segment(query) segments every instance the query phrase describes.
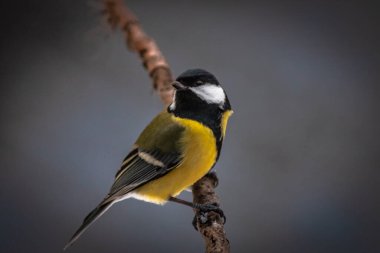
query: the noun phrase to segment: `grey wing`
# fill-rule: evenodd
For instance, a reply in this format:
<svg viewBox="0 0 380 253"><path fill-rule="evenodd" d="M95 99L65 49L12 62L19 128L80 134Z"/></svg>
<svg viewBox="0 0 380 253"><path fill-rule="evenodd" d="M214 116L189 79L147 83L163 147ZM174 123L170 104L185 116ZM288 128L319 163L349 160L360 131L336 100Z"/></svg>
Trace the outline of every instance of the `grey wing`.
<svg viewBox="0 0 380 253"><path fill-rule="evenodd" d="M105 200L106 202L115 200L121 197L140 186L154 179L156 179L164 175L177 166L181 159L180 153L165 153L158 150L143 150L136 147L126 157L123 161L122 165L115 177L115 180L108 195Z"/></svg>
<svg viewBox="0 0 380 253"><path fill-rule="evenodd" d="M121 197L138 187L149 181L164 175L174 168L180 161L180 154L176 153L165 153L158 150L146 151L140 149L136 147L130 152L124 160L122 165L116 175L115 180L107 197L91 212L87 215L79 229L75 233L65 247L65 250L67 248L78 239L83 232L97 219L105 212L109 209L112 204Z"/></svg>

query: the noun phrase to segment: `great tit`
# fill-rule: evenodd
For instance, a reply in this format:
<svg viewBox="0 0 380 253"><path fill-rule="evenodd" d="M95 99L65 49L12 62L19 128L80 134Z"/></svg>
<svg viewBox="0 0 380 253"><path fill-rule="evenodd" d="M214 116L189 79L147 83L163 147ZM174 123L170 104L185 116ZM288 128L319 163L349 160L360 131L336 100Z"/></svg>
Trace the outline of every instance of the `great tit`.
<svg viewBox="0 0 380 253"><path fill-rule="evenodd" d="M115 177L114 182L108 194L100 204L91 212L87 215L82 224L64 248L69 247L90 225L110 208L116 202L132 197L141 200L162 205L169 201L173 201L195 207L201 206L186 201L174 198L184 190L190 187L201 178L208 173L218 160L226 130L228 120L232 113L231 106L227 96L220 84L213 74L201 69L190 69L180 75L173 84L175 91L173 101L166 110L158 114L143 131L122 163Z"/></svg>

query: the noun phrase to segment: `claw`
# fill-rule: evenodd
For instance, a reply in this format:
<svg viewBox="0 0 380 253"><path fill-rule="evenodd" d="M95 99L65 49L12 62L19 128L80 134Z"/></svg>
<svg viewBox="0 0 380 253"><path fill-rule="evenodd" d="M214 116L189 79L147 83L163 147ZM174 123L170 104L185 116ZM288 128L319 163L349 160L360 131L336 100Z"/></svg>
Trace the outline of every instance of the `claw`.
<svg viewBox="0 0 380 253"><path fill-rule="evenodd" d="M197 230L198 230L197 223L205 224L208 222L210 222L209 215L210 212L214 212L218 214L219 214L220 218L223 219L223 224L225 224L226 220L226 215L225 217L224 213L221 208L216 205L218 204L197 204L196 208L199 210L196 215L195 215L192 223L194 228Z"/></svg>
<svg viewBox="0 0 380 253"><path fill-rule="evenodd" d="M195 230L198 231L197 222L197 215L195 215L193 219L192 224Z"/></svg>

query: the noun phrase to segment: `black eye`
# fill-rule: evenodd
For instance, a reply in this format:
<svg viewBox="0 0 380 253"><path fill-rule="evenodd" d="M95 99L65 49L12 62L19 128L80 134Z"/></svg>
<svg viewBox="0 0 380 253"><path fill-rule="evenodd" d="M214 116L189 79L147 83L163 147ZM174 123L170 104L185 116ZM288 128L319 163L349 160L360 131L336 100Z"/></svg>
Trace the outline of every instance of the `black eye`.
<svg viewBox="0 0 380 253"><path fill-rule="evenodd" d="M197 80L195 84L197 85L195 86L199 86L203 84L203 82L199 80L198 81Z"/></svg>

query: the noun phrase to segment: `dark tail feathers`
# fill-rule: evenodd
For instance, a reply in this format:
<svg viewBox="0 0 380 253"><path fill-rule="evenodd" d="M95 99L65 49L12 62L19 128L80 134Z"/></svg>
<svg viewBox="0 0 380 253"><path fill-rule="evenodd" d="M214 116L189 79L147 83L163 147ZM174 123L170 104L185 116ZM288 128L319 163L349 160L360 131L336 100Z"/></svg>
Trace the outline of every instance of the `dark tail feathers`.
<svg viewBox="0 0 380 253"><path fill-rule="evenodd" d="M65 250L71 246L81 235L87 228L105 212L110 208L113 203L114 202L107 202L105 203L103 202L100 204L92 211L87 215L82 224L69 241L64 248L64 250Z"/></svg>

